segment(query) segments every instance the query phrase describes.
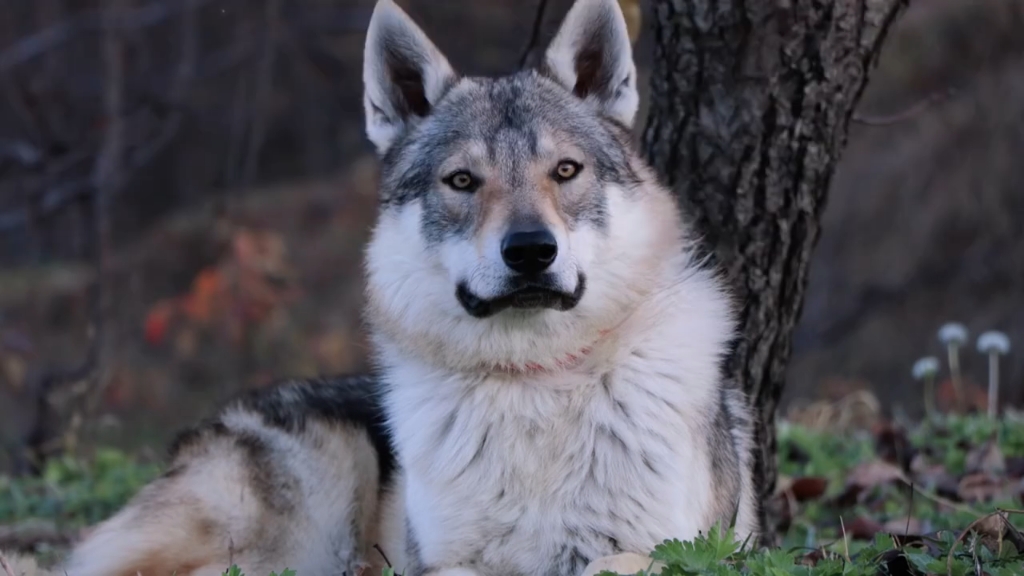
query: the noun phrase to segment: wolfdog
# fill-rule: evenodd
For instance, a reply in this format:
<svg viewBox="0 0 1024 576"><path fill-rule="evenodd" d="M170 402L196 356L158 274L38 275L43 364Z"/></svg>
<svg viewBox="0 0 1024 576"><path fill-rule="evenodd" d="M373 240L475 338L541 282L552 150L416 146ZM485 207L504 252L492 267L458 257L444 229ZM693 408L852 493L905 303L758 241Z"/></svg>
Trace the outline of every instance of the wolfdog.
<svg viewBox="0 0 1024 576"><path fill-rule="evenodd" d="M217 575L234 563L250 576L291 568L301 576L373 574L387 564L406 576L576 576L599 560L644 556L665 538L691 539L718 523L734 525L737 540L757 539L759 526L752 472L751 412L743 395L723 378L722 363L734 334L733 306L718 274L696 256L695 237L672 197L635 151L630 132L638 106L637 76L625 22L616 0L576 0L537 67L494 79L459 75L421 29L391 0L378 1L369 24L364 51L365 129L380 158L380 210L365 256L367 318L375 359L374 375L281 383L232 400L213 417L179 436L166 472L76 546L64 568L69 576Z"/></svg>

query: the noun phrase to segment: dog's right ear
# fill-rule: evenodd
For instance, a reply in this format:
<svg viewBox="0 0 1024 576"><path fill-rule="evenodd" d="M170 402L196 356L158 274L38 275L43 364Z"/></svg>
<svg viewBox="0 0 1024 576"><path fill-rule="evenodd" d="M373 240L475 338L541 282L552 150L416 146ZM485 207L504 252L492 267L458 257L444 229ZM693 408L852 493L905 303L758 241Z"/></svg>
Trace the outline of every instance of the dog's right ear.
<svg viewBox="0 0 1024 576"><path fill-rule="evenodd" d="M403 10L391 0L379 0L371 17L365 41L363 77L367 136L383 156L398 135L412 122L427 115L456 79L456 75L445 57Z"/></svg>

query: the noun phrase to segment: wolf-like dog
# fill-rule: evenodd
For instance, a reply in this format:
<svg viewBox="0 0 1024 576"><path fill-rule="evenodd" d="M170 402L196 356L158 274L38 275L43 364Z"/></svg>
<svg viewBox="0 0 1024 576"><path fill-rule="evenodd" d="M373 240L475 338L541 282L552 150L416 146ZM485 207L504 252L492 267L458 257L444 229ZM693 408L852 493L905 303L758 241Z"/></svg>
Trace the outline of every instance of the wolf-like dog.
<svg viewBox="0 0 1024 576"><path fill-rule="evenodd" d="M691 539L717 523L734 524L738 540L756 541L760 529L752 470L752 416L745 397L723 377L722 365L735 330L732 302L721 278L698 258L694 236L674 200L635 151L630 132L638 106L637 76L624 19L616 0L576 0L537 68L495 78L460 76L420 28L391 0L379 0L369 23L364 56L366 133L380 157L380 211L365 255L366 313L375 359L374 375L287 382L240 397L177 439L167 471L75 548L64 568L69 576L216 576L233 562L251 576L292 568L301 576L373 574L388 564L407 576L578 576L593 562L617 555L644 555L666 538Z"/></svg>

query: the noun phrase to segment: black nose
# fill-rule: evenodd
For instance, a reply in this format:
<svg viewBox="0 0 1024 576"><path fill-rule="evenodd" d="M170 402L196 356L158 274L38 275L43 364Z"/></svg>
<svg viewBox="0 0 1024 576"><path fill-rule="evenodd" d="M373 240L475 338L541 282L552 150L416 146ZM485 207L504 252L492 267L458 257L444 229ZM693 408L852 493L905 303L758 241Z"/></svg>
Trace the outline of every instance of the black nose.
<svg viewBox="0 0 1024 576"><path fill-rule="evenodd" d="M557 245L555 237L546 229L538 228L539 229L511 231L504 237L501 247L502 257L507 266L514 271L523 274L537 274L547 269L555 261L557 254Z"/></svg>

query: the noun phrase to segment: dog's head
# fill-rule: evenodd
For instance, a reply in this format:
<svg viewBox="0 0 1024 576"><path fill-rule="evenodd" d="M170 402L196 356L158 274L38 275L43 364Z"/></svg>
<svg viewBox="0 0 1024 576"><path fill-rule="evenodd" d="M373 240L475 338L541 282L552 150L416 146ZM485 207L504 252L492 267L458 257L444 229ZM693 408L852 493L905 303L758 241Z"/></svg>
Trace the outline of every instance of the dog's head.
<svg viewBox="0 0 1024 576"><path fill-rule="evenodd" d="M367 262L371 322L379 329L454 364L543 362L583 344L617 320L655 280L659 262L678 247L678 217L671 199L654 181L633 150L630 132L639 103L636 73L625 21L616 0L577 0L548 49L539 68L496 79L458 76L442 53L392 0L378 0L367 34L364 61L366 131L381 157L381 213L368 249Z"/></svg>

